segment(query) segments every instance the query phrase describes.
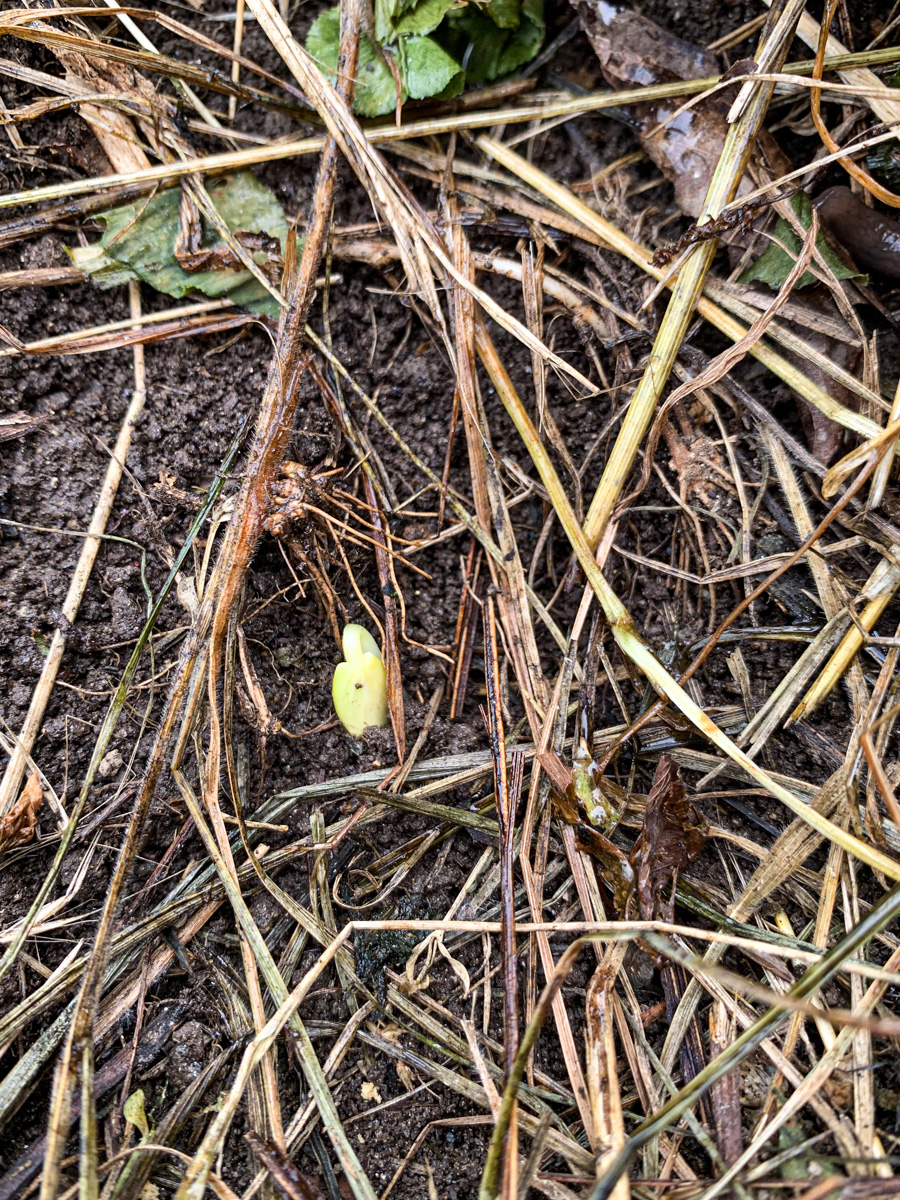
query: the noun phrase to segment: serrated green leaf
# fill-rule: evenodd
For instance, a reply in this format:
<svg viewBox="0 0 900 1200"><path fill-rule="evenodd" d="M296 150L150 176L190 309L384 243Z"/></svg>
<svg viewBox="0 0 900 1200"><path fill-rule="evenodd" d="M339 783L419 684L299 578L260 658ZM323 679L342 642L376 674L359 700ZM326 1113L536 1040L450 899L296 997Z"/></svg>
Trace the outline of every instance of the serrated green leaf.
<svg viewBox="0 0 900 1200"><path fill-rule="evenodd" d="M464 87L465 73L458 63L431 37L409 37L400 42L401 53L400 64L406 87L410 96L415 99L423 99L427 97L448 98L458 94Z"/></svg>
<svg viewBox="0 0 900 1200"><path fill-rule="evenodd" d="M420 3L410 8L393 22L391 39L419 35L425 35L437 28L455 0L421 0Z"/></svg>
<svg viewBox="0 0 900 1200"><path fill-rule="evenodd" d="M401 81L400 104L408 99L447 98L459 93L466 82L476 84L507 74L534 58L544 38L543 0L490 0L487 4L449 0L374 0L374 41L395 58ZM367 36L362 35L354 110L365 116L385 115L394 111L398 100L394 75ZM307 34L306 47L326 75L334 82L338 55L340 27L339 7L321 13Z"/></svg>
<svg viewBox="0 0 900 1200"><path fill-rule="evenodd" d="M787 253L775 242L771 242L765 251L740 277L741 282L761 281L776 291L780 288L795 264L795 258ZM856 273L844 263L819 233L816 246L837 279L849 279L867 283L867 276ZM775 226L774 237L791 251L795 256L800 253L801 241L787 220L779 218ZM804 228L810 228L812 208L810 198L804 193L798 193L791 197L790 203ZM818 282L812 271L806 271L798 282L797 287L806 287Z"/></svg>
<svg viewBox="0 0 900 1200"><path fill-rule="evenodd" d="M365 117L374 117L394 112L397 102L396 86L393 74L367 35L363 33L360 40L356 86L354 96L354 111ZM324 11L313 23L306 38L306 48L333 84L336 77L340 31L340 6ZM404 103L408 96L401 91L400 102Z"/></svg>
<svg viewBox="0 0 900 1200"><path fill-rule="evenodd" d="M105 234L95 246L69 251L74 263L102 287L110 287L129 279L140 279L162 293L179 299L198 291L211 298L228 298L238 305L277 319L279 310L277 303L248 270L227 269L187 272L178 263L174 251L180 228L181 188L164 189L146 201L142 200L97 215ZM278 239L284 252L290 227L276 196L248 170L209 180L206 188L220 217L231 232L262 232ZM202 216L203 248L222 248L225 243Z"/></svg>

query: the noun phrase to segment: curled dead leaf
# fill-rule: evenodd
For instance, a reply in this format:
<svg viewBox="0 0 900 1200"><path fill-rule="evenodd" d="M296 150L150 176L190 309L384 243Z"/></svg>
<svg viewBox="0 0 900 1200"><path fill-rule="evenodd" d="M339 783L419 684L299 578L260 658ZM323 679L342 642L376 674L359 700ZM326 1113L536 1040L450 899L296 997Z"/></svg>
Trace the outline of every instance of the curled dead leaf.
<svg viewBox="0 0 900 1200"><path fill-rule="evenodd" d="M631 854L631 863L635 871L638 906L641 919L672 921L674 912L677 873L694 861L702 851L707 831L706 821L689 800L677 764L666 754L659 761L652 788L648 797L643 826ZM671 884L669 897L663 895L664 889Z"/></svg>
<svg viewBox="0 0 900 1200"><path fill-rule="evenodd" d="M401 1060L395 1064L396 1073L402 1085L407 1091L411 1091L415 1082L415 1077L411 1069L406 1063Z"/></svg>
<svg viewBox="0 0 900 1200"><path fill-rule="evenodd" d="M35 771L29 778L18 799L7 814L0 821L0 854L14 847L26 844L33 838L36 826L36 814L42 800L42 791L39 776Z"/></svg>

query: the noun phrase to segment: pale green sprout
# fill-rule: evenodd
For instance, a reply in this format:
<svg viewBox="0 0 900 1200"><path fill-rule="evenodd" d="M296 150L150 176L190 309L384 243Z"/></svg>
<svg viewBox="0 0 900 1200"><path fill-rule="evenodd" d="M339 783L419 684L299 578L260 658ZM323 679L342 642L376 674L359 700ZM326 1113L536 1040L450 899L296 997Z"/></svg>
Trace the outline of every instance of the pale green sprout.
<svg viewBox="0 0 900 1200"><path fill-rule="evenodd" d="M389 715L385 670L378 644L365 628L357 624L347 624L342 635L342 646L345 661L336 666L333 679L332 694L335 711L341 722L351 735L359 738L368 727L387 725Z"/></svg>

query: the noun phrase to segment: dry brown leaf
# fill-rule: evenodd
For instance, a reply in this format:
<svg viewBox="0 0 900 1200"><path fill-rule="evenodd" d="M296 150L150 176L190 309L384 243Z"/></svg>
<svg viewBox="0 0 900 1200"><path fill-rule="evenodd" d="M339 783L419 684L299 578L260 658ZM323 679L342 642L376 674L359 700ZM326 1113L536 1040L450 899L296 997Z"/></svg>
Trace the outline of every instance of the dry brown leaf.
<svg viewBox="0 0 900 1200"><path fill-rule="evenodd" d="M691 863L699 856L705 841L707 827L704 819L689 800L677 764L666 754L660 759L647 802L643 827L632 852L631 862L635 872L639 915L642 920L673 920L675 901L675 883L678 872ZM669 898L663 897L663 891L670 884L671 888Z"/></svg>
<svg viewBox="0 0 900 1200"><path fill-rule="evenodd" d="M584 30L599 59L607 80L616 88L719 75L720 69L715 55L668 32L653 21L633 11L596 0L583 0L575 5ZM721 155L728 130L727 120L728 102L721 93L678 115L659 132L654 132L675 113L682 101L661 102L643 107L641 143L648 156L674 186L677 205L695 219L702 211L708 187ZM752 185L745 177L737 195L746 194Z"/></svg>
<svg viewBox="0 0 900 1200"><path fill-rule="evenodd" d="M36 814L42 800L42 791L39 776L35 771L28 779L18 799L0 823L0 854L12 848L29 843L34 835L36 826Z"/></svg>
<svg viewBox="0 0 900 1200"><path fill-rule="evenodd" d="M250 1129L243 1135L256 1156L271 1175L277 1194L293 1200L324 1200L322 1192L314 1180L300 1172L293 1162L280 1147Z"/></svg>

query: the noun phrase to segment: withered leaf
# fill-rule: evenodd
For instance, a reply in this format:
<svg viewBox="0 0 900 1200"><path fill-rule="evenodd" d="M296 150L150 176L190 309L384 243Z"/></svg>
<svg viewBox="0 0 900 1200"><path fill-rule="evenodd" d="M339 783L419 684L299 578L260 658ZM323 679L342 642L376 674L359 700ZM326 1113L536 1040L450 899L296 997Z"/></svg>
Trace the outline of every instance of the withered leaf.
<svg viewBox="0 0 900 1200"><path fill-rule="evenodd" d="M617 917L625 918L634 893L635 885L635 875L633 867L625 853L603 834L583 822L578 822L575 826L579 847L592 855L599 864L603 878L613 891L614 905Z"/></svg>
<svg viewBox="0 0 900 1200"><path fill-rule="evenodd" d="M35 771L28 779L18 799L0 823L0 854L12 848L28 843L34 835L36 824L36 814L42 800L42 791L39 776Z"/></svg>
<svg viewBox="0 0 900 1200"><path fill-rule="evenodd" d="M647 802L643 827L631 853L631 864L635 872L638 907L641 919L671 921L674 912L676 875L685 867L697 859L704 845L707 829L706 821L689 800L677 764L665 754L660 759ZM662 892L671 884L670 894L667 899Z"/></svg>
<svg viewBox="0 0 900 1200"><path fill-rule="evenodd" d="M560 817L574 828L580 849L588 853L597 861L603 879L612 890L614 906L617 917L624 919L631 904L635 888L635 874L632 864L624 852L602 833L582 820L572 790L570 794L554 793L554 800Z"/></svg>
<svg viewBox="0 0 900 1200"><path fill-rule="evenodd" d="M575 6L582 25L610 81L621 86L643 85L717 75L719 67L715 54L676 36L649 18L627 7L607 3L602 0L578 0Z"/></svg>
<svg viewBox="0 0 900 1200"><path fill-rule="evenodd" d="M600 0L572 0L582 26L601 63L603 73L613 87L630 87L717 75L720 71L715 55L669 32L652 20L625 7ZM719 160L728 131L726 116L729 102L721 93L672 118L682 100L658 102L639 107L638 113L643 126L641 144L650 159L674 185L676 202L683 212L695 218L701 215L708 187ZM747 194L753 186L745 176L737 195ZM668 122L662 130L654 132L662 122Z"/></svg>

